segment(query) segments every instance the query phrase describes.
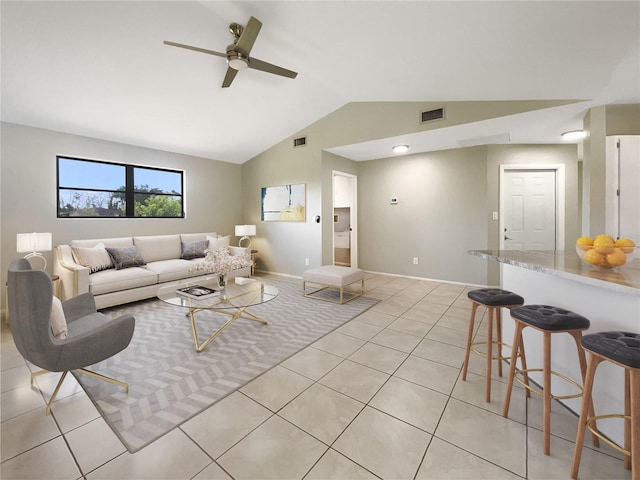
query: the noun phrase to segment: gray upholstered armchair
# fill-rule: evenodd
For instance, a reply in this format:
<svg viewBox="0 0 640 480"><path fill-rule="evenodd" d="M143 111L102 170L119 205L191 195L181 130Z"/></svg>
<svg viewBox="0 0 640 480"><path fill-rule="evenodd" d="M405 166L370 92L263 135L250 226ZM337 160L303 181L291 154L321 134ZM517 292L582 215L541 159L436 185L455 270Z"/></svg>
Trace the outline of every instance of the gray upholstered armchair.
<svg viewBox="0 0 640 480"><path fill-rule="evenodd" d="M47 405L46 411L47 416L68 371L76 370L124 387L128 392L128 384L90 371L84 368L115 355L129 345L134 331L135 321L134 316L126 315L112 319L97 311L92 294L84 294L63 302L60 314L66 321L66 333L55 338L51 326L53 295L52 281L47 273L41 270L32 270L28 261L24 259L17 259L10 264L8 275L8 303L11 333L18 350L26 360L47 371L63 373ZM32 382L35 375L43 372L32 373Z"/></svg>

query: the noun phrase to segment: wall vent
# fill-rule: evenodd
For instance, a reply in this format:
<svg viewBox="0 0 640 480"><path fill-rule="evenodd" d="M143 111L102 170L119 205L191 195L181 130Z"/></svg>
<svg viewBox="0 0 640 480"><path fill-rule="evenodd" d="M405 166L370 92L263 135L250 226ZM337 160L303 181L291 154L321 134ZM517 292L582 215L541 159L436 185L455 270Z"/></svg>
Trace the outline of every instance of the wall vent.
<svg viewBox="0 0 640 480"><path fill-rule="evenodd" d="M302 136L304 137L294 138L293 141L293 146L296 147L305 146L306 144L306 136Z"/></svg>
<svg viewBox="0 0 640 480"><path fill-rule="evenodd" d="M429 122L436 120L444 119L444 108L435 109L421 112L421 123Z"/></svg>

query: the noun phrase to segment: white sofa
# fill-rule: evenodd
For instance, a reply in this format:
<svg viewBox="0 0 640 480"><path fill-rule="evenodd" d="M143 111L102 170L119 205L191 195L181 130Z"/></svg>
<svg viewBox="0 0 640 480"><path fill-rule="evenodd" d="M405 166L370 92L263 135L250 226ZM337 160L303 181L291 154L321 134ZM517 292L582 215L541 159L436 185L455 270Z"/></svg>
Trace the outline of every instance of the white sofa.
<svg viewBox="0 0 640 480"><path fill-rule="evenodd" d="M87 292L94 294L97 308L102 308L154 297L161 285L189 278L203 277L212 274L203 270L193 271L194 267L204 262L204 257L184 259L183 248L196 242L200 246L207 241L206 246L217 249L226 245L231 256L249 254L251 249L229 246L229 237L218 237L215 232L207 233L142 236L81 240L73 240L67 245L59 245L55 247L53 273L61 278L58 293L62 301ZM101 256L106 253L101 249L118 248L134 247L145 265L117 269L112 267L101 269L94 267L94 273L86 261L82 264L81 253L97 250ZM250 276L252 267L248 266L230 272L227 277Z"/></svg>

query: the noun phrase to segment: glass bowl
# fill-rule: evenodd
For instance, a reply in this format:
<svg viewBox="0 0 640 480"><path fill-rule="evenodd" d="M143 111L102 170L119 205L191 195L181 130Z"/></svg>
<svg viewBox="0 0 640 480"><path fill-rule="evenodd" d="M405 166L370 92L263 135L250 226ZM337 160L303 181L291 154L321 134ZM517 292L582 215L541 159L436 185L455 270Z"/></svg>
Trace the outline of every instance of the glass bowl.
<svg viewBox="0 0 640 480"><path fill-rule="evenodd" d="M608 269L617 268L631 261L638 252L638 247L623 247L619 246L609 247L596 247L576 244L576 251L581 260L589 266Z"/></svg>

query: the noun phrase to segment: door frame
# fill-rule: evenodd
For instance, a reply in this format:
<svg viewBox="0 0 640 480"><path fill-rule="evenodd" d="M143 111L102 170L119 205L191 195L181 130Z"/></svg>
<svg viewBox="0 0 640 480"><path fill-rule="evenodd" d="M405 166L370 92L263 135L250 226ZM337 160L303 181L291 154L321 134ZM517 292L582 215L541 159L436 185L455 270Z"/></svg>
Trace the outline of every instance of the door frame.
<svg viewBox="0 0 640 480"><path fill-rule="evenodd" d="M506 171L516 170L539 171L537 170L555 171L556 216L555 245L555 250L564 250L565 234L565 164L500 164L499 181L499 249L504 249L504 203L504 176Z"/></svg>
<svg viewBox="0 0 640 480"><path fill-rule="evenodd" d="M358 268L358 257L357 240L358 236L357 209L357 175L352 174L336 170L332 170L332 215L336 207L335 202L335 177L338 176L347 177L351 179L351 187L352 191L350 192L353 203L350 208L350 224L351 230L350 247L350 262L352 268ZM335 239L333 233L333 223L332 221L331 225L332 265L335 265Z"/></svg>

